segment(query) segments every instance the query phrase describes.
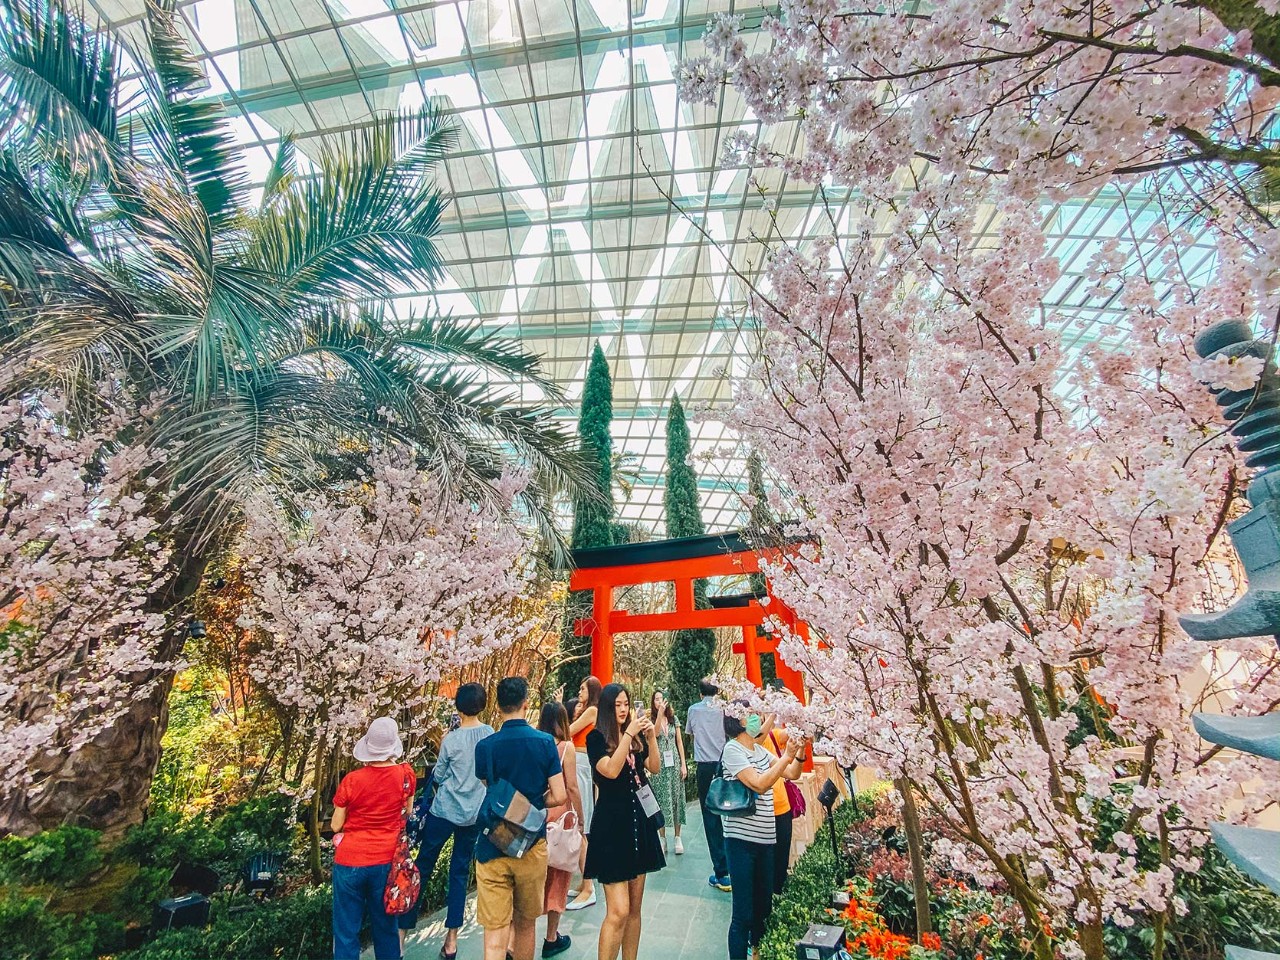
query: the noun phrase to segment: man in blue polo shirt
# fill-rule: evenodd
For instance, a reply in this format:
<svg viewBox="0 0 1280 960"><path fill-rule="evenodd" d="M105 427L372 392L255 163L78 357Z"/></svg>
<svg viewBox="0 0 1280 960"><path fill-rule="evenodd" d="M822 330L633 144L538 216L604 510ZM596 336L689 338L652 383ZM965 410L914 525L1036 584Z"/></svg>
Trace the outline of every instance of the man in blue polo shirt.
<svg viewBox="0 0 1280 960"><path fill-rule="evenodd" d="M547 857L545 826L540 832L541 839L520 858L504 856L483 834L476 844L477 920L484 930L485 960L504 960L514 925L513 953L515 960L534 960L537 919L543 912ZM498 683L496 699L501 718L499 731L476 743L476 775L487 783L505 780L539 809L568 802L568 795L554 738L531 727L525 719L528 690L526 679L508 676Z"/></svg>

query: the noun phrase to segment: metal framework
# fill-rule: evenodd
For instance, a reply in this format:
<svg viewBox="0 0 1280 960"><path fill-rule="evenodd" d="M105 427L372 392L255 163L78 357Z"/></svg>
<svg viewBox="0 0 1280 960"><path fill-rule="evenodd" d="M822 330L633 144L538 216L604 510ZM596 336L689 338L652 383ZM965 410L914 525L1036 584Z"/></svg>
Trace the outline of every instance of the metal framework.
<svg viewBox="0 0 1280 960"><path fill-rule="evenodd" d="M778 168L750 170L722 163L724 140L740 130L785 153L797 148L798 127L789 121L764 129L731 89L715 108L683 104L675 94L680 60L703 53L702 32L711 13L738 13L756 50L770 41L758 26L776 4L740 0L176 0L183 25L208 74L208 96L222 100L250 154L250 175L261 183L282 135L293 134L304 157L333 134L365 125L373 114L436 102L457 121L460 147L443 165L441 188L453 199L440 242L447 270L438 288L391 290L390 304L396 312L436 310L505 330L545 356L548 373L568 389L569 402L558 414L573 420L591 345L598 339L612 362L615 386L615 444L633 475L621 519L661 530L665 413L672 393L706 412L693 427L695 456L703 457L702 504L708 530L737 529L744 521L742 451L715 413L731 402L733 381L744 376L757 345L745 285L759 277L765 236L803 244L824 234L851 237L855 197L846 189L800 182ZM1087 344L1122 347L1125 333L1110 326L1118 312L1089 291L1088 264L1106 238L1144 232L1159 215L1145 191L1104 189L1092 198L1044 205L1045 220L1062 276L1046 298L1045 313L1067 329L1067 364ZM138 29L144 0L86 0L92 10L127 34ZM1191 274L1212 271L1212 250L1206 244L1191 251ZM994 209L974 242L989 242L1000 224Z"/></svg>

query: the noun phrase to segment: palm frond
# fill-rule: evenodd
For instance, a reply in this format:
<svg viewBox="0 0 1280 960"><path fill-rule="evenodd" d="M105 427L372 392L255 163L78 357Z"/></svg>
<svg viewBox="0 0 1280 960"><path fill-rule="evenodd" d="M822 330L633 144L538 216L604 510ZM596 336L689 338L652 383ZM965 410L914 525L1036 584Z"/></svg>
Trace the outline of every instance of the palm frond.
<svg viewBox="0 0 1280 960"><path fill-rule="evenodd" d="M439 104L429 103L415 112L393 115L374 121L374 125L385 125L389 130L395 150L395 164L397 168L419 178L428 176L434 167L456 146L458 139L458 128L446 118Z"/></svg>
<svg viewBox="0 0 1280 960"><path fill-rule="evenodd" d="M65 236L50 223L49 208L60 210L66 205L56 195L37 190L36 184L21 171L16 158L9 150L0 153L0 243L30 245L58 255L70 257L72 253ZM31 284L39 281L32 275Z"/></svg>
<svg viewBox="0 0 1280 960"><path fill-rule="evenodd" d="M542 357L524 349L518 340L505 336L500 331L484 328L480 322L466 322L436 315L413 315L396 327L393 337L395 345L410 355L411 361L451 364L461 362L478 366L517 382L523 381L535 384L549 396L557 399L562 396L562 389L541 368Z"/></svg>
<svg viewBox="0 0 1280 960"><path fill-rule="evenodd" d="M63 0L0 0L0 104L5 134L34 141L69 168L87 168L101 172L117 159L117 72L119 60L116 45L107 34L90 29L83 21L69 13Z"/></svg>
<svg viewBox="0 0 1280 960"><path fill-rule="evenodd" d="M265 180L261 205L268 208L274 200L289 189L296 176L296 145L293 135L285 135L281 139Z"/></svg>
<svg viewBox="0 0 1280 960"><path fill-rule="evenodd" d="M326 148L319 161L319 176L294 183L261 212L254 225L253 262L279 279L282 289L294 296L355 299L384 298L388 291L406 283L430 284L440 277L442 262L434 242L447 203L414 163L401 164L396 145L396 129L406 118L391 118L346 134L338 148Z"/></svg>
<svg viewBox="0 0 1280 960"><path fill-rule="evenodd" d="M225 110L218 101L197 99L196 95L207 79L177 27L171 0L146 0L146 34L151 71L143 70L142 81L149 91L153 109L144 114L143 121L156 147L175 175L191 190L215 227L240 216L247 201L249 179L240 162L241 151L228 124Z"/></svg>

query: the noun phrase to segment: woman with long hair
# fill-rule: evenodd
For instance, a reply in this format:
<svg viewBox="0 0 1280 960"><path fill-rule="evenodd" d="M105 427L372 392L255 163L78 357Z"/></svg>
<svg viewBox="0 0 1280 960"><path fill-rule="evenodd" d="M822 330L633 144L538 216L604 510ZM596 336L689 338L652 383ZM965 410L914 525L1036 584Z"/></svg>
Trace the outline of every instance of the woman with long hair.
<svg viewBox="0 0 1280 960"><path fill-rule="evenodd" d="M655 821L661 811L647 778L661 769L655 730L646 712L633 713L629 691L621 684L608 684L601 692L595 729L587 736L587 753L598 792L592 842L586 858L585 876L599 881L604 887L607 912L599 933L598 960L616 960L620 951L623 960L637 960L641 933L641 913L646 874L666 866Z"/></svg>
<svg viewBox="0 0 1280 960"><path fill-rule="evenodd" d="M590 764L582 763L577 766L578 787L581 800L581 827L584 837L580 855L579 869L584 875L582 887L573 901L567 905L567 910L578 910L595 905L597 898L593 882L585 877L585 865L591 827L594 814L595 791ZM588 676L583 680L578 692L576 711L571 716L570 730L574 746L579 751L584 751L588 734L596 727L598 706L603 686L596 676Z"/></svg>
<svg viewBox="0 0 1280 960"><path fill-rule="evenodd" d="M660 831L664 852L668 852L667 827L674 830L674 851L677 856L685 853L681 837L681 828L685 821L685 783L688 773L682 732L673 708L666 700L663 691L657 689L651 697L650 720L654 726L661 768L650 780L662 811L664 824Z"/></svg>
<svg viewBox="0 0 1280 960"><path fill-rule="evenodd" d="M572 809L581 824L582 808L576 770L578 765L576 751L571 738L568 714L563 704L554 701L544 704L540 713L538 729L556 739L568 795L568 803L547 808L547 822L551 823ZM545 882L544 907L547 917L547 926L541 957L548 958L559 955L571 947L571 937L559 933L560 919L566 909L569 886L572 876L571 872L549 867Z"/></svg>

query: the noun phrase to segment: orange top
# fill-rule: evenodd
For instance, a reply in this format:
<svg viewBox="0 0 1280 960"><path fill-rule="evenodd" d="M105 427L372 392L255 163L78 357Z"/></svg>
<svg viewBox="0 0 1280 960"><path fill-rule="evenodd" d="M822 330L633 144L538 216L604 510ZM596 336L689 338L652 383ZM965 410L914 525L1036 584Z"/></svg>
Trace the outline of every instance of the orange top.
<svg viewBox="0 0 1280 960"><path fill-rule="evenodd" d="M584 748L588 734L595 728L595 724L590 724L580 730L578 734L573 735L572 740L576 747Z"/></svg>
<svg viewBox="0 0 1280 960"><path fill-rule="evenodd" d="M791 808L785 785L785 779L780 777L773 785L772 789L775 817L791 813ZM785 733L781 734L782 742L778 742L776 733L772 731L761 745L767 752L776 757L780 757L782 748L786 741Z"/></svg>

